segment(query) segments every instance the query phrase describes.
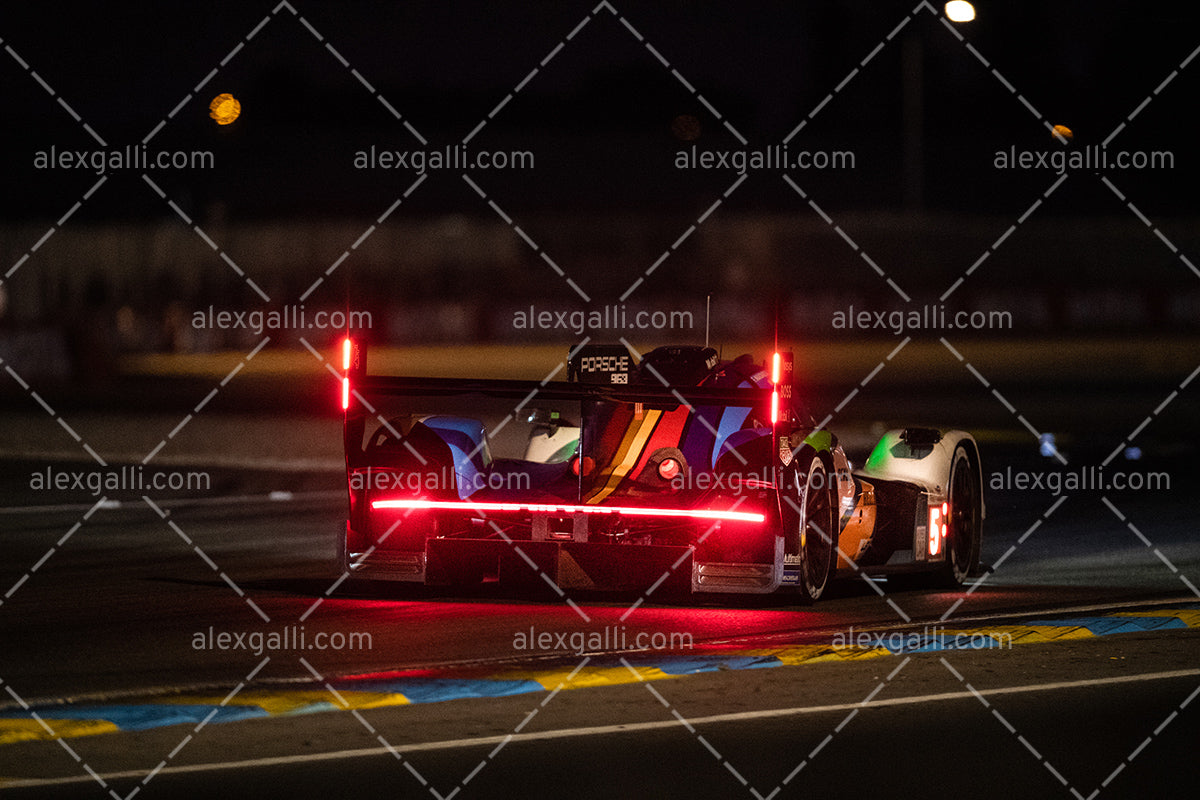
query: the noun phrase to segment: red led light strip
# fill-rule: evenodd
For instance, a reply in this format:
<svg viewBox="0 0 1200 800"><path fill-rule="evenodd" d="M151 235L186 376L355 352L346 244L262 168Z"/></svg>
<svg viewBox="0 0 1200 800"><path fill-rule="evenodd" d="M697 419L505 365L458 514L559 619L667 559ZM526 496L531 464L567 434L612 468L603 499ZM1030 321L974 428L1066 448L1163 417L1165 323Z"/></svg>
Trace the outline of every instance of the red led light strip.
<svg viewBox="0 0 1200 800"><path fill-rule="evenodd" d="M342 378L341 397L342 410L348 410L350 397L349 380L348 373L351 366L352 340L348 337L343 340L342 354L343 370L344 374Z"/></svg>
<svg viewBox="0 0 1200 800"><path fill-rule="evenodd" d="M772 365L771 376L772 390L770 414L770 421L772 425L777 424L779 416L779 397L778 386L780 378L780 366L781 358L779 352L774 352L772 359Z"/></svg>
<svg viewBox="0 0 1200 800"><path fill-rule="evenodd" d="M628 516L683 518L736 521L760 523L766 521L763 513L708 509L679 509L635 507L571 505L551 505L520 503L457 501L442 501L418 499L374 500L371 505L373 510L427 510L520 512L566 514L580 513L593 514L614 514Z"/></svg>

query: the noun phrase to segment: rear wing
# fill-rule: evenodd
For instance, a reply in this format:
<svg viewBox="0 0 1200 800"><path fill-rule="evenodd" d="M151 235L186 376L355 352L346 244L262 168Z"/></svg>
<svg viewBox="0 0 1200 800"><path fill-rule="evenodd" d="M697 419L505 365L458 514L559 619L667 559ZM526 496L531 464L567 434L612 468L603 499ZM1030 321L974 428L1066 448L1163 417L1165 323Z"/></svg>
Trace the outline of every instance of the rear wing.
<svg viewBox="0 0 1200 800"><path fill-rule="evenodd" d="M578 379L577 359L570 358L573 381L554 381L450 378L372 375L367 372L367 348L365 342L348 336L341 344L341 389L347 469L351 470L359 465L365 426L371 418L383 422L386 416L380 409L392 399L483 398L512 402L506 409L516 417L542 403L610 403L633 404L638 408L672 411L682 406L690 411L704 407L747 407L772 427L772 450L776 449L776 426L795 418L791 403L792 353L776 353L764 369L767 380L760 381L758 386L729 386L666 385L662 382L631 381L593 382Z"/></svg>
<svg viewBox="0 0 1200 800"><path fill-rule="evenodd" d="M594 383L588 382L450 378L368 375L366 343L348 336L342 343L342 408L349 412L354 402L361 403L366 395L446 396L460 394L477 394L498 398L509 397L520 401L514 409L518 410L535 397L559 400L612 400L660 404L709 405L751 405L788 403L791 399L792 353L777 353L772 357L771 388L695 386L674 386L661 383Z"/></svg>
<svg viewBox="0 0 1200 800"><path fill-rule="evenodd" d="M768 407L773 393L771 389L709 387L677 387L645 385L592 385L557 381L371 376L349 380L351 398L346 410L365 399L356 395L428 396L432 397L465 394L475 394L496 398L512 398L519 401L513 409L519 411L537 397L556 400L609 400L671 406L681 405L731 405Z"/></svg>
<svg viewBox="0 0 1200 800"><path fill-rule="evenodd" d="M749 405L756 408L773 408L778 420L780 407L786 408L792 398L792 353L777 353L773 355L769 387L683 386L652 383L584 383L577 381L397 377L367 374L366 343L348 336L342 343L342 409L348 413L357 407L371 412L371 404L365 400L369 396L426 396L479 395L499 398L508 397L517 400L514 410L519 411L536 397L561 401L583 401L589 399L661 405Z"/></svg>

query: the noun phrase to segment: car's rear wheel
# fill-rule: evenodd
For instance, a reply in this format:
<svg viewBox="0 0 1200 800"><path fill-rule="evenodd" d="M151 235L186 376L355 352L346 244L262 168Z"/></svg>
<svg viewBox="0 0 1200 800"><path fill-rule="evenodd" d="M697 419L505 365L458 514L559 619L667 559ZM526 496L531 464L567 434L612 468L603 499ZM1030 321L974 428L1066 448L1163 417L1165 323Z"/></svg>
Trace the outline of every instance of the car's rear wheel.
<svg viewBox="0 0 1200 800"><path fill-rule="evenodd" d="M793 470L791 484L796 504L800 511L794 518L795 530L788 550L799 555L799 573L798 590L803 602L814 602L825 593L836 563L836 544L837 534L835 508L832 499L830 475L825 465L819 458L812 458L807 471Z"/></svg>
<svg viewBox="0 0 1200 800"><path fill-rule="evenodd" d="M970 574L978 569L982 540L982 499L978 466L972 454L966 447L959 444L952 459L948 487L949 516L946 549L946 562L937 574L937 583L946 588L960 588Z"/></svg>

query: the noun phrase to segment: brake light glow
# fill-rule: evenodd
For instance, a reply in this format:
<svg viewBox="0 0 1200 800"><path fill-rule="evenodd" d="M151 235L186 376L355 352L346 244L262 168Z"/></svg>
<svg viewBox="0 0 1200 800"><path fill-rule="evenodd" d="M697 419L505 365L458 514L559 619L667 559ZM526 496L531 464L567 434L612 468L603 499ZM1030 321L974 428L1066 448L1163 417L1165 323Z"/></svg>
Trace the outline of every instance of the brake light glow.
<svg viewBox="0 0 1200 800"><path fill-rule="evenodd" d="M779 386L781 374L781 354L778 352L774 352L772 358L772 363L770 376L772 387L772 391L770 413L770 421L773 426L777 424L779 416Z"/></svg>
<svg viewBox="0 0 1200 800"><path fill-rule="evenodd" d="M680 462L673 458L665 458L658 464L658 472L661 478L668 481L672 480L680 474L682 468Z"/></svg>
<svg viewBox="0 0 1200 800"><path fill-rule="evenodd" d="M372 510L425 510L519 512L558 514L582 513L590 514L734 521L758 523L765 522L765 515L761 513L714 509L687 509L585 505L564 505L517 503L414 499L393 499L389 500L376 500L371 503Z"/></svg>
<svg viewBox="0 0 1200 800"><path fill-rule="evenodd" d="M341 383L341 404L343 411L348 410L350 397L349 376L348 374L351 367L352 357L352 340L347 336L343 341L342 346L342 361L343 375Z"/></svg>

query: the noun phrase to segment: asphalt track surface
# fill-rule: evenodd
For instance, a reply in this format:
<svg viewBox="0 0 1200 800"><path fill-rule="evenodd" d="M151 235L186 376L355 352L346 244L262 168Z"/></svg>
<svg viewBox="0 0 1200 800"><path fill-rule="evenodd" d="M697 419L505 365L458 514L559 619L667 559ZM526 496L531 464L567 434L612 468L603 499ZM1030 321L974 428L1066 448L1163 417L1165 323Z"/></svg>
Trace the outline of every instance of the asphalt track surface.
<svg viewBox="0 0 1200 800"><path fill-rule="evenodd" d="M1194 451L1156 429L1180 405L1160 412L1137 441L1146 451L1140 462L1110 462L1170 474L1171 488L1151 491L1004 489L989 492L984 561L996 568L957 593L846 580L815 607L797 606L788 596L753 600L663 595L517 593L496 585L457 590L338 580L330 568L343 500L327 446L314 444L291 463L248 463L232 417L215 414L195 427L220 490L197 496L96 498L86 491L29 499L20 485L48 457L8 458L0 587L0 702L11 719L29 704L133 704L172 693L285 692L364 675L559 670L564 676L647 655L619 646L579 652L570 647L520 648L517 637L526 630L566 635L612 627L634 635L686 632L691 644L669 654L695 656L806 647L852 632L894 633L944 625L970 629L1197 608L1200 555L1193 505ZM0 744L0 785L16 796L407 796L754 797L845 796L884 791L893 796L1175 797L1196 784L1200 639L1193 629L1169 628L988 649L921 652L765 669L720 669L662 680L629 679L590 686L548 685L543 692L347 710L277 715L220 724L189 724ZM253 652L249 647L197 648L205 632L264 632L300 624L308 635L368 633L370 649ZM992 469L1051 470L1032 438L993 409L982 439ZM1121 412L1095 444L1073 437L1073 463L1100 463L1152 409L1125 389L1110 400ZM83 436L127 438L132 452L163 437L162 426L130 426L99 416ZM329 421L296 414L293 429L325 432ZM871 424L847 424L848 439L868 441ZM1053 405L1052 398L1023 407L1032 415ZM52 463L68 471L83 464L61 456ZM1170 386L1145 391L1161 402ZM246 441L273 435L247 429Z"/></svg>

